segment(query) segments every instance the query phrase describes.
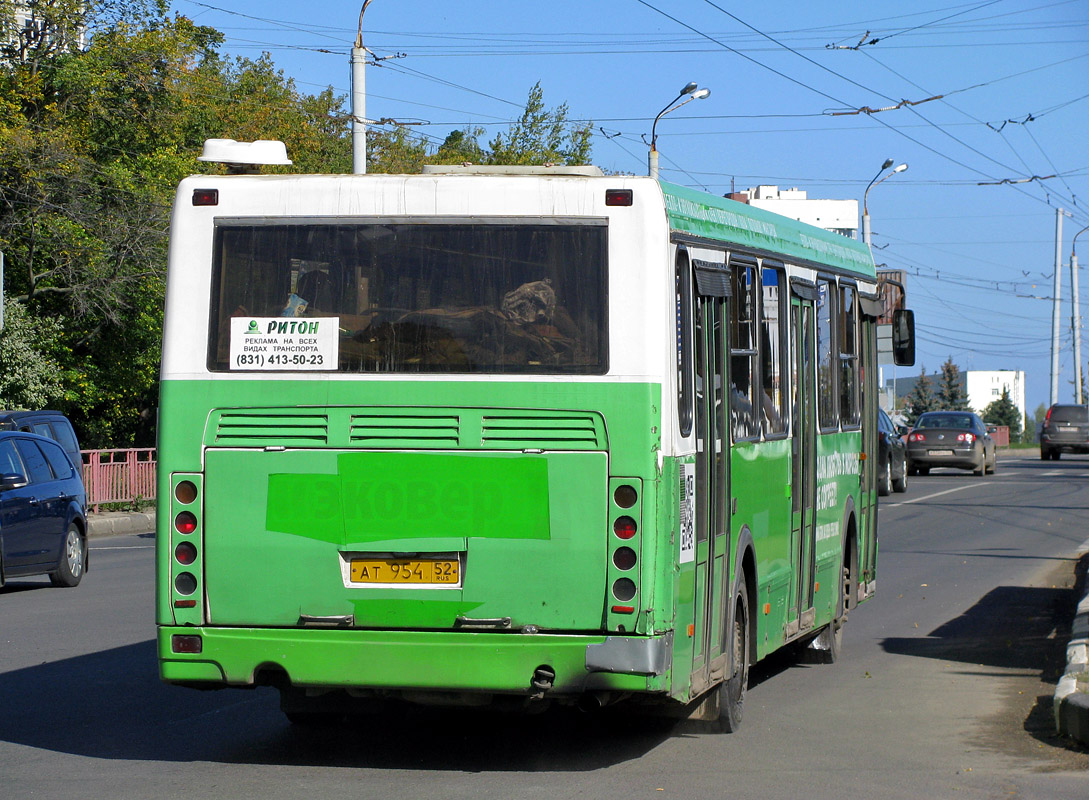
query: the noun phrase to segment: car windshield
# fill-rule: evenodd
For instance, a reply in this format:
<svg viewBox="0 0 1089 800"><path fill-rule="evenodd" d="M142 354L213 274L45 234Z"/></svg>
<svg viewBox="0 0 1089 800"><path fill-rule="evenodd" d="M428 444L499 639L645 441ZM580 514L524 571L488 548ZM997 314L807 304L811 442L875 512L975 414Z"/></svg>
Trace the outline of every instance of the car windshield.
<svg viewBox="0 0 1089 800"><path fill-rule="evenodd" d="M919 418L916 428L972 428L972 416L965 414L925 414Z"/></svg>

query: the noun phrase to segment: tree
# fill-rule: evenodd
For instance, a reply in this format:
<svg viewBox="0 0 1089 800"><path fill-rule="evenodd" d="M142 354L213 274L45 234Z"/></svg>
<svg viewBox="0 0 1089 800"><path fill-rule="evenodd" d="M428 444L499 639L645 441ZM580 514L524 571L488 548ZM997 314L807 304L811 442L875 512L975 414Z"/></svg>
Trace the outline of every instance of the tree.
<svg viewBox="0 0 1089 800"><path fill-rule="evenodd" d="M947 361L943 364L937 398L937 403L941 410L971 410L967 398L965 391L962 387L959 370L950 356Z"/></svg>
<svg viewBox="0 0 1089 800"><path fill-rule="evenodd" d="M53 352L57 347L63 324L61 320L39 319L28 315L22 304L5 299L4 312L4 327L0 337L0 407L7 410L40 409L54 404L63 397L62 372Z"/></svg>
<svg viewBox="0 0 1089 800"><path fill-rule="evenodd" d="M346 171L351 159L344 100L329 90L305 96L266 57L226 61L216 52L223 35L180 16L169 18L167 3L154 0L28 0L21 5L34 11L41 31L0 58L0 247L6 254L5 291L34 320L65 318L63 333L48 354L57 364L61 390L55 405L70 415L87 447L152 445L169 214L177 181L186 175L223 169L196 160L207 137L282 139L296 164L272 170L303 172ZM12 20L12 0L0 0L0 22ZM90 43L81 49L75 31L88 33Z"/></svg>
<svg viewBox="0 0 1089 800"><path fill-rule="evenodd" d="M517 121L511 124L506 133L499 132L485 148L479 142L485 131L479 128L452 131L438 148L431 148L426 141L415 137L404 125L387 132L379 130L368 134L368 171L378 173L418 173L424 164L533 165L555 164L580 165L590 163L592 124L577 125L568 121L568 107L564 103L554 109L545 108L542 89L539 82L531 88L525 108Z"/></svg>
<svg viewBox="0 0 1089 800"><path fill-rule="evenodd" d="M936 408L936 400L934 396L930 379L926 373L925 365L921 365L919 375L911 391L905 400L905 419L908 426L913 426L920 415Z"/></svg>
<svg viewBox="0 0 1089 800"><path fill-rule="evenodd" d="M990 424L1009 427L1010 441L1019 441L1022 428L1021 414L1010 398L1008 387L1004 387L999 399L992 402L983 410L982 417L984 421Z"/></svg>

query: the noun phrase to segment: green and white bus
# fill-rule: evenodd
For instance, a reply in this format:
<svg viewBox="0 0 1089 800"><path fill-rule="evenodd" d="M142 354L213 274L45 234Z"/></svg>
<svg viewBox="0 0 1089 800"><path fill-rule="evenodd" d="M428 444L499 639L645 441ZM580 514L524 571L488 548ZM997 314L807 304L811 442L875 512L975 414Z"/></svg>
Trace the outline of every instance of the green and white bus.
<svg viewBox="0 0 1089 800"><path fill-rule="evenodd" d="M808 643L834 659L847 613L874 592L876 575L877 317L882 312L873 260L862 243L736 202L644 177L604 176L595 167L435 168L418 175L230 175L189 177L179 187L172 219L160 403L157 559L158 656L163 681L202 688L276 686L289 717L297 722L383 699L472 705L643 702L655 711L718 719L730 731L740 722L749 666L786 645ZM908 311L897 319L897 353L911 359Z"/></svg>

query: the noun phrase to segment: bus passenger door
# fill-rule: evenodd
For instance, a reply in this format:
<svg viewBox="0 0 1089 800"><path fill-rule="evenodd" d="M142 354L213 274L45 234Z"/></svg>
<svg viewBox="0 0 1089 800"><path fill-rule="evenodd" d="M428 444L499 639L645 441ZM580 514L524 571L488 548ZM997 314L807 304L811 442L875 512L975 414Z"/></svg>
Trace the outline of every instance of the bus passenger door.
<svg viewBox="0 0 1089 800"><path fill-rule="evenodd" d="M694 617L695 626L693 648L692 690L695 695L708 688L724 669L725 610L728 593L729 543L728 484L727 383L726 298L697 296L695 304L695 344L696 410L695 421L697 441L696 472L696 590Z"/></svg>
<svg viewBox="0 0 1089 800"><path fill-rule="evenodd" d="M791 558L794 574L787 617L786 635L791 636L812 627L815 621L814 598L816 515L816 445L817 441L816 404L814 304L812 299L792 296L790 323L792 350L792 488Z"/></svg>
<svg viewBox="0 0 1089 800"><path fill-rule="evenodd" d="M876 577L877 533L877 473L879 461L877 421L878 406L877 381L877 327L875 318L864 314L860 318L861 325L862 391L862 445L864 457L861 462L862 472L862 495L861 524L862 540L860 544L859 566L861 573L859 584L860 594L873 594Z"/></svg>

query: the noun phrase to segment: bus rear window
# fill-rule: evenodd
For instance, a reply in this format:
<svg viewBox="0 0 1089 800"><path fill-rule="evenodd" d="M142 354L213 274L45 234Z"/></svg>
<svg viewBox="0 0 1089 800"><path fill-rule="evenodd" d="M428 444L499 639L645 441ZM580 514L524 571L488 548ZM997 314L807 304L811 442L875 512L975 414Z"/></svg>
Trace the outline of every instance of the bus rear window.
<svg viewBox="0 0 1089 800"><path fill-rule="evenodd" d="M428 223L423 225L307 221L303 223L227 222L216 226L208 364L212 371L321 369L347 372L601 374L607 371L606 302L606 226L597 223L547 224ZM336 332L308 349L317 337L283 340L284 330L317 331L316 323Z"/></svg>

